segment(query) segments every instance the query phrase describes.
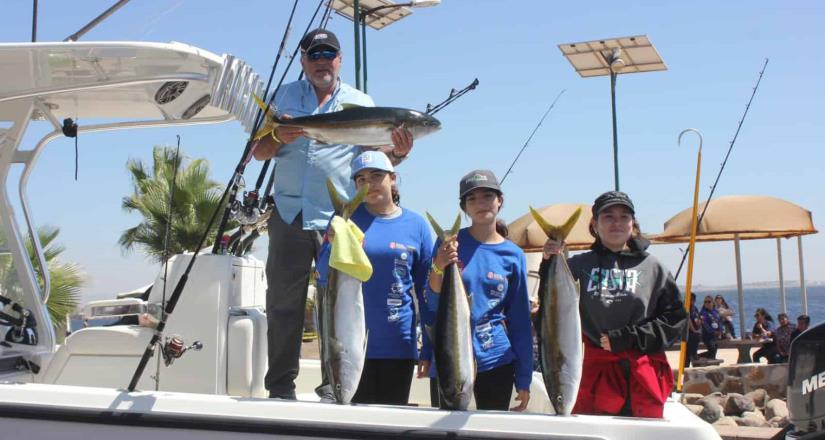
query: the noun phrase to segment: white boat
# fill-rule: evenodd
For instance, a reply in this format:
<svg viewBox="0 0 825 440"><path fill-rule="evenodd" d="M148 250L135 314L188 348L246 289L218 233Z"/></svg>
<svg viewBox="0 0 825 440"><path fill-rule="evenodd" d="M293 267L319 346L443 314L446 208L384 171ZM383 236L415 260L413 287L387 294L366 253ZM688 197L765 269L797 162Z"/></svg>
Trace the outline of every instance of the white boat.
<svg viewBox="0 0 825 440"><path fill-rule="evenodd" d="M593 416L556 416L485 411L450 412L431 408L325 404L311 401L320 376L318 361L303 361L298 383L299 402L268 399L262 382L267 367L264 264L254 257L201 254L162 336L178 335L188 342L199 341L203 349L188 352L169 366L153 358L133 393L125 390L155 330L137 325L90 327L74 332L58 347L45 303L51 289L43 252L34 232L36 224L27 199L28 177L49 142L64 135L61 120L78 117L85 121L102 120L101 124L80 126L79 133L193 124L208 124L236 120L247 133L251 129L256 109L251 93L261 94L263 84L249 66L228 54L221 56L180 43L103 42L0 44L0 228L5 240L0 243L0 258L10 258L19 279L15 300L31 309L39 336L35 342L0 345L0 432L4 436L18 433L28 438L86 439L91 435L108 435L126 439L155 435L196 435L200 438L256 438L260 434L274 434L287 438L367 438L405 437L625 439L716 439L716 431L671 398L666 404L663 419ZM147 300L128 298L96 301L83 306L85 319L134 315L156 308L170 294L193 255L185 254L171 258L166 281L162 269ZM31 120L45 120L54 129L33 145L20 145ZM23 240L28 235L35 237L35 259L40 267L32 266ZM426 381L414 381L414 402L426 402ZM542 408L540 393L534 393L532 408ZM37 272L45 274L42 289L37 280ZM9 189L17 189L17 198L12 200Z"/></svg>

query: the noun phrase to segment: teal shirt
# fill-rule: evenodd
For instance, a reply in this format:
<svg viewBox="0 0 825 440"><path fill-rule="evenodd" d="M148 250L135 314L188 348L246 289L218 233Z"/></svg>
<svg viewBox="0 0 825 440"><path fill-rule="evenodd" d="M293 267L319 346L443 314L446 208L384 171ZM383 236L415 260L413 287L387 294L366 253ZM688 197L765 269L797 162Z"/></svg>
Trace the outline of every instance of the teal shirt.
<svg viewBox="0 0 825 440"><path fill-rule="evenodd" d="M280 216L287 223L292 223L298 213L302 213L303 223L302 227L306 230L324 230L333 214L333 209L325 182L327 178L331 179L340 195L350 198L354 193L354 185L350 177L351 171L351 162L361 151L360 146L336 144L332 145L320 144L305 137L300 137L293 142L282 146L275 158L275 176L273 197ZM282 86L276 95L275 104L279 114L287 114L293 117L327 113L342 110L342 104L352 104L374 107L374 101L366 94L344 83L339 80L336 89L327 103L319 107L314 87L306 80L299 80Z"/></svg>

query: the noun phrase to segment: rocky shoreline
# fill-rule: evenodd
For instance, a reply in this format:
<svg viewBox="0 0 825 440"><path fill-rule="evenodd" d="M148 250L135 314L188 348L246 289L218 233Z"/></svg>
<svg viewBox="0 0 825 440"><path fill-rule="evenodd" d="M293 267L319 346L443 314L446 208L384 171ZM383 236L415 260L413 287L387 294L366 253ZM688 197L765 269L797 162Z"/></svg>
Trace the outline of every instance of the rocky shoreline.
<svg viewBox="0 0 825 440"><path fill-rule="evenodd" d="M683 404L704 421L711 424L719 430L724 427L765 428L764 438L770 438L778 429L788 426L788 410L786 400L786 388L788 371L787 364L766 365L762 364L743 364L739 365L690 368L685 370Z"/></svg>

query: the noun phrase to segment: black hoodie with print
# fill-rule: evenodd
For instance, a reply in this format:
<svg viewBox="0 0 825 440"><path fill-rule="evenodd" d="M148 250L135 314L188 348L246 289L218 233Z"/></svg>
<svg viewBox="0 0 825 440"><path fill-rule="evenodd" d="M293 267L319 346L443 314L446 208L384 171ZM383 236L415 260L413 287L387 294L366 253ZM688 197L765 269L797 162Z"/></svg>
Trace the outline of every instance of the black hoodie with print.
<svg viewBox="0 0 825 440"><path fill-rule="evenodd" d="M614 252L605 247L597 240L588 252L571 257L568 261L573 276L580 283L580 311L583 333L595 346L599 346L601 334L608 334L612 352L619 352L632 349L649 354L663 351L682 336L687 323L687 317L679 290L669 271L654 257L645 251L650 242L642 237L629 239L628 248L620 252ZM549 260L543 260L539 272L542 276L539 292L544 291L544 274Z"/></svg>

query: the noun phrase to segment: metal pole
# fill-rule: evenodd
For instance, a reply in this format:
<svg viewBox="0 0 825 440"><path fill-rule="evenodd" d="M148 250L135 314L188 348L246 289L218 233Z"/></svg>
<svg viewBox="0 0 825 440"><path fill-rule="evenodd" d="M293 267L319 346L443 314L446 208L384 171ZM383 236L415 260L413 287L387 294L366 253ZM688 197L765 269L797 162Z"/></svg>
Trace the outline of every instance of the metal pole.
<svg viewBox="0 0 825 440"><path fill-rule="evenodd" d="M366 93L368 92L367 85L367 47L366 26L366 22L367 16L362 16L361 21L361 28L362 50L363 64L362 68L363 82L363 92Z"/></svg>
<svg viewBox="0 0 825 440"><path fill-rule="evenodd" d="M611 69L610 75L611 87L612 122L613 136L614 173L615 190L619 192L619 180L618 157L617 131L616 108L615 90L616 84L616 73Z"/></svg>
<svg viewBox="0 0 825 440"><path fill-rule="evenodd" d="M743 339L745 339L745 320L744 299L744 295L741 270L740 243L740 238L739 234L735 234L734 237L735 250L736 272L737 281L738 299L740 330L740 334Z"/></svg>
<svg viewBox="0 0 825 440"><path fill-rule="evenodd" d="M782 253L781 246L781 238L776 238L777 251L778 265L779 278L780 296L780 308L783 313L787 313L786 296L785 288L784 284L783 265Z"/></svg>
<svg viewBox="0 0 825 440"><path fill-rule="evenodd" d="M797 236L798 242L799 269L800 271L800 292L801 298L802 314L808 314L808 307L806 287L804 275L804 270L803 251L802 240L801 236Z"/></svg>
<svg viewBox="0 0 825 440"><path fill-rule="evenodd" d="M76 41L85 34L120 8L126 4L130 0L119 0L119 1L101 14L75 33L69 36L62 41L66 42L71 41Z"/></svg>
<svg viewBox="0 0 825 440"><path fill-rule="evenodd" d="M356 88L363 91L361 80L361 62L360 47L361 45L359 31L360 33L360 11L359 0L353 0L353 12L354 34L354 49Z"/></svg>
<svg viewBox="0 0 825 440"><path fill-rule="evenodd" d="M37 29L37 24L38 4L38 0L34 0L33 3L32 27L32 35L31 40L32 42L36 42Z"/></svg>

